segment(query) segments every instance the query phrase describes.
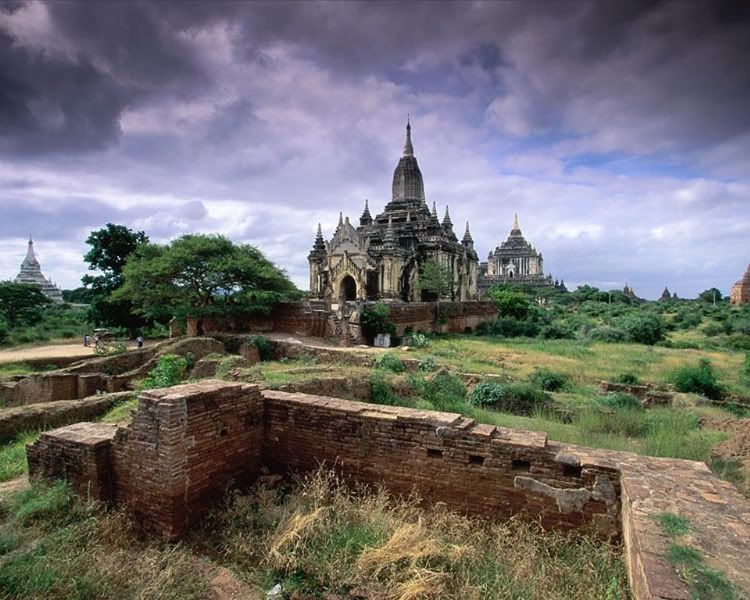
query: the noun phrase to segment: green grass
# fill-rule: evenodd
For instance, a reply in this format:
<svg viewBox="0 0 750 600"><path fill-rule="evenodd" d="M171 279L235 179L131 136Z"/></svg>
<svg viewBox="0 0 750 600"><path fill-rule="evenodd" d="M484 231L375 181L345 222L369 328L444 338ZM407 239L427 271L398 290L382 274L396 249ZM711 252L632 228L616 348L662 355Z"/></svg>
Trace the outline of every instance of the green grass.
<svg viewBox="0 0 750 600"><path fill-rule="evenodd" d="M207 598L208 586L189 551L182 546L141 539L134 534L132 525L124 514L117 512L102 512L96 505L79 500L63 482L49 486L35 486L15 494L0 504L0 594L3 599L55 600L109 598L157 598L166 600Z"/></svg>
<svg viewBox="0 0 750 600"><path fill-rule="evenodd" d="M0 378L9 377L17 375L23 375L35 372L37 369L25 363L8 363L6 364L0 364Z"/></svg>
<svg viewBox="0 0 750 600"><path fill-rule="evenodd" d="M671 540L666 556L667 560L675 567L678 575L688 586L692 600L714 599L719 600L740 600L737 592L724 573L708 566L699 550L684 543L682 539L692 531L692 526L687 518L671 513L664 512L654 516L662 530Z"/></svg>
<svg viewBox="0 0 750 600"><path fill-rule="evenodd" d="M133 411L135 410L138 404L138 398L132 398L116 405L99 418L100 422L109 423L121 423L129 420Z"/></svg>
<svg viewBox="0 0 750 600"><path fill-rule="evenodd" d="M13 438L4 440L0 445L0 482L9 481L24 474L27 470L26 451L26 444L34 442L39 437L39 432L25 432L19 434Z"/></svg>

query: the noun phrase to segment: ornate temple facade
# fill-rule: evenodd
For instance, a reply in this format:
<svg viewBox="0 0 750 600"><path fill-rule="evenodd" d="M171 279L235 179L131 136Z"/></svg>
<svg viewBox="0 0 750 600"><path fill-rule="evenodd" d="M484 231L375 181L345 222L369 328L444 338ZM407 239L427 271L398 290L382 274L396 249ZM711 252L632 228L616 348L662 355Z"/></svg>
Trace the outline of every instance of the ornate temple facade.
<svg viewBox="0 0 750 600"><path fill-rule="evenodd" d="M742 278L736 282L732 288L730 295L730 300L732 304L739 304L750 303L750 265L749 265Z"/></svg>
<svg viewBox="0 0 750 600"><path fill-rule="evenodd" d="M443 265L449 274L450 286L441 299L457 301L475 300L477 295L478 260L467 222L464 238L457 240L447 206L441 222L434 203L429 209L425 196L423 178L414 153L411 138L411 125L407 123L404 150L393 176L392 197L382 213L372 217L367 200L357 227L341 215L332 239L325 241L319 224L316 240L308 257L310 270L310 290L313 298L334 302L358 300L413 301L434 300L429 292L420 288L420 270L427 261L434 260Z"/></svg>
<svg viewBox="0 0 750 600"><path fill-rule="evenodd" d="M28 244L27 252L26 256L22 262L19 273L13 282L17 283L30 284L39 286L45 295L55 302L62 302L62 294L60 289L49 279L42 274L40 264L34 252L33 240L30 238Z"/></svg>
<svg viewBox="0 0 750 600"><path fill-rule="evenodd" d="M517 213L512 228L507 239L489 253L488 262L480 264L478 286L481 293L493 286L500 284L521 284L536 287L556 286L564 290L564 282L553 281L551 275L544 275L542 253L537 251L524 237L519 226Z"/></svg>

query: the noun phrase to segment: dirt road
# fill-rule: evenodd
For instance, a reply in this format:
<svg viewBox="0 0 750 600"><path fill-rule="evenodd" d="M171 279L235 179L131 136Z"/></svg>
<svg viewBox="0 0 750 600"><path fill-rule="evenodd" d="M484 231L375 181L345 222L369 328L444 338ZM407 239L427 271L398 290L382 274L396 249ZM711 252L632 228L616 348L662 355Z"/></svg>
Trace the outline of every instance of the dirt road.
<svg viewBox="0 0 750 600"><path fill-rule="evenodd" d="M21 363L27 360L47 358L72 357L78 357L85 358L94 356L94 351L93 347L85 347L80 343L70 344L59 344L43 346L18 348L0 351L0 364L17 363Z"/></svg>

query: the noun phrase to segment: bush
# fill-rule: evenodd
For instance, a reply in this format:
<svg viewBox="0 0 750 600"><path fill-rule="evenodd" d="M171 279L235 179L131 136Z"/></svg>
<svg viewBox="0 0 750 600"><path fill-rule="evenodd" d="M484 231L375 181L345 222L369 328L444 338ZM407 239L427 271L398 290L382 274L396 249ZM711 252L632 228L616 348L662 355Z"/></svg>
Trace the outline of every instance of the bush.
<svg viewBox="0 0 750 600"><path fill-rule="evenodd" d="M420 372L431 372L437 370L438 364L436 359L433 355L429 355L422 358L419 362L417 370Z"/></svg>
<svg viewBox="0 0 750 600"><path fill-rule="evenodd" d="M418 348L423 348L429 346L429 338L425 334L421 333L417 333L412 336L411 346Z"/></svg>
<svg viewBox="0 0 750 600"><path fill-rule="evenodd" d="M575 337L574 332L558 324L555 323L547 325L542 328L539 336L544 339L572 339Z"/></svg>
<svg viewBox="0 0 750 600"><path fill-rule="evenodd" d="M402 373L405 369L403 362L397 355L391 352L385 352L376 358L374 365L376 369L387 370L397 373Z"/></svg>
<svg viewBox="0 0 750 600"><path fill-rule="evenodd" d="M529 377L529 382L543 390L548 391L560 391L568 382L568 377L564 374L555 371L548 368L543 367L541 368L537 368Z"/></svg>
<svg viewBox="0 0 750 600"><path fill-rule="evenodd" d="M589 335L590 338L595 341L608 342L613 343L625 341L628 337L626 332L620 328L605 325L605 326L598 327L590 330Z"/></svg>
<svg viewBox="0 0 750 600"><path fill-rule="evenodd" d="M258 349L261 361L268 361L273 359L273 352L274 354L273 346L267 338L261 335L253 335L248 338L247 341L255 345Z"/></svg>
<svg viewBox="0 0 750 600"><path fill-rule="evenodd" d="M629 372L624 372L615 377L614 381L618 383L630 385L640 385L640 380L638 376L634 374Z"/></svg>
<svg viewBox="0 0 750 600"><path fill-rule="evenodd" d="M4 344L7 340L9 336L9 329L6 323L0 320L0 345Z"/></svg>
<svg viewBox="0 0 750 600"><path fill-rule="evenodd" d="M121 342L103 342L96 345L94 349L95 355L100 356L114 356L126 353L127 352L127 348L125 344Z"/></svg>
<svg viewBox="0 0 750 600"><path fill-rule="evenodd" d="M520 320L514 317L499 317L492 328L492 334L499 335L505 337L536 337L539 333L539 325L535 322Z"/></svg>
<svg viewBox="0 0 750 600"><path fill-rule="evenodd" d="M650 345L656 344L664 338L665 330L665 326L661 317L654 315L643 315L641 316L631 316L627 317L621 322L621 326L630 341Z"/></svg>
<svg viewBox="0 0 750 600"><path fill-rule="evenodd" d="M241 365L246 365L247 363L243 357L236 355L231 355L229 356L223 357L216 370L215 377L219 379L223 379L227 376L229 372Z"/></svg>
<svg viewBox="0 0 750 600"><path fill-rule="evenodd" d="M392 391L391 387L386 378L383 372L374 371L370 378L370 401L376 404L394 406L402 404L402 399Z"/></svg>
<svg viewBox="0 0 750 600"><path fill-rule="evenodd" d="M644 410L644 406L640 399L630 394L619 392L612 392L598 398L597 401L599 406L607 408L640 410Z"/></svg>
<svg viewBox="0 0 750 600"><path fill-rule="evenodd" d="M161 388L174 386L185 379L187 371L187 360L181 356L171 354L167 354L160 357L156 367L149 372L149 377L142 381L139 387L141 390Z"/></svg>
<svg viewBox="0 0 750 600"><path fill-rule="evenodd" d="M687 365L680 368L672 374L672 381L679 392L697 393L709 398L717 400L722 398L725 392L724 386L719 382L718 377L711 364L708 360L704 358L699 361L698 365Z"/></svg>
<svg viewBox="0 0 750 600"><path fill-rule="evenodd" d="M551 403L551 398L546 392L528 383L509 383L481 382L475 386L469 398L470 403L482 407L486 407L505 412L522 415L530 415L538 410L548 407Z"/></svg>
<svg viewBox="0 0 750 600"><path fill-rule="evenodd" d="M387 305L380 303L366 305L362 312L360 319L360 324L366 337L371 340L378 334L387 333L392 335L396 335L396 327L389 319L389 315L390 311Z"/></svg>
<svg viewBox="0 0 750 600"><path fill-rule="evenodd" d="M744 377L749 378L750 378L750 352L746 352L743 367L743 373Z"/></svg>
<svg viewBox="0 0 750 600"><path fill-rule="evenodd" d="M424 399L431 403L437 410L453 412L460 412L466 397L466 388L462 380L458 377L446 371L441 371L431 377L425 378L423 382L418 385L418 390Z"/></svg>
<svg viewBox="0 0 750 600"><path fill-rule="evenodd" d="M578 419L578 426L584 434L611 434L629 437L642 437L648 434L649 425L646 411L641 409L602 406L581 414Z"/></svg>

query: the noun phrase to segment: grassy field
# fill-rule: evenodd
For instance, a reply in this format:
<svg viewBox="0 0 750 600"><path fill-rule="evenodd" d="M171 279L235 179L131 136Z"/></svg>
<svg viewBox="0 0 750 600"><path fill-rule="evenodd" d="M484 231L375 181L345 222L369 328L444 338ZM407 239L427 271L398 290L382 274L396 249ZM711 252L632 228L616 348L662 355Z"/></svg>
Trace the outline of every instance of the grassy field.
<svg viewBox="0 0 750 600"><path fill-rule="evenodd" d="M285 597L322 597L333 592L346 596L354 587L382 599L455 598L624 600L629 597L626 575L619 549L586 536L545 532L533 524L514 521L498 523L466 518L446 511L421 509L415 498L399 501L382 490L351 489L327 471L318 471L292 487L269 489L260 487L234 496L182 544L168 544L139 533L127 516L120 511L107 511L74 497L64 484L31 488L0 500L0 587L4 599L130 598L174 600L211 597L211 579L217 565L229 567L244 586L244 598L263 598L268 590L281 583Z"/></svg>
<svg viewBox="0 0 750 600"><path fill-rule="evenodd" d="M733 392L750 397L750 381L741 377L744 353L740 352L678 349L630 343L607 343L582 340L550 340L462 336L435 336L428 347L414 350L416 356L433 355L442 363L464 372L502 374L517 378L527 377L535 368L545 367L561 372L579 384L591 384L601 379L611 379L621 373L633 373L644 381L660 384L669 382L671 376L679 366L697 363L702 357L710 360L721 376L722 380Z"/></svg>

